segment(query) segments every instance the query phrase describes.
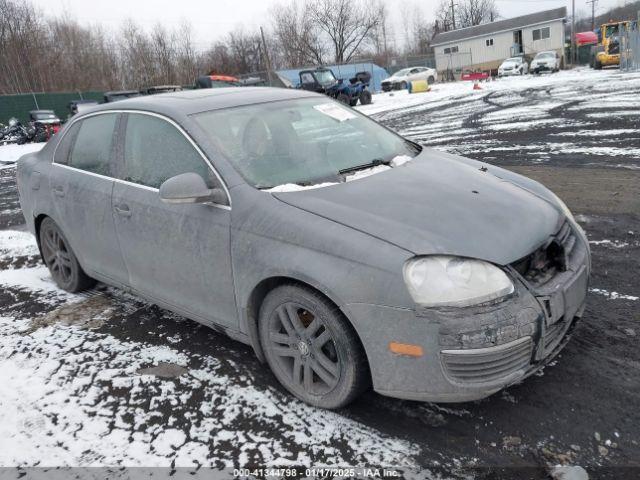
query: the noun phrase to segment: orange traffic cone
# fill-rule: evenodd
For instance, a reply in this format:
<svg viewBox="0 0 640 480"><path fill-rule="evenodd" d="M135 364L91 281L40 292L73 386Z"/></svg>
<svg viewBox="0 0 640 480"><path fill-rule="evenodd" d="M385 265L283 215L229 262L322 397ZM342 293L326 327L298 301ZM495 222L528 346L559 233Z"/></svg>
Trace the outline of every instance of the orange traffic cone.
<svg viewBox="0 0 640 480"><path fill-rule="evenodd" d="M477 80L475 81L474 82L473 90L482 90L482 88L481 88L479 83Z"/></svg>

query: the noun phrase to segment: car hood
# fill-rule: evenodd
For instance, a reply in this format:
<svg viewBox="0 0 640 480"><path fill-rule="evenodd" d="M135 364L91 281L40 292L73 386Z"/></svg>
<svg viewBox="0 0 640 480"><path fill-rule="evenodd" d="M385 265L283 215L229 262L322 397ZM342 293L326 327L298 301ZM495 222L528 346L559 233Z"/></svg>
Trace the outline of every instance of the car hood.
<svg viewBox="0 0 640 480"><path fill-rule="evenodd" d="M511 263L531 253L557 231L563 218L558 208L533 192L497 176L501 169L492 166L488 172L480 170L481 163L465 160L461 161L448 154L426 149L418 157L404 165L361 179L326 187L286 193L272 193L276 198L288 204L366 233L418 255L443 254L481 259L501 265Z"/></svg>

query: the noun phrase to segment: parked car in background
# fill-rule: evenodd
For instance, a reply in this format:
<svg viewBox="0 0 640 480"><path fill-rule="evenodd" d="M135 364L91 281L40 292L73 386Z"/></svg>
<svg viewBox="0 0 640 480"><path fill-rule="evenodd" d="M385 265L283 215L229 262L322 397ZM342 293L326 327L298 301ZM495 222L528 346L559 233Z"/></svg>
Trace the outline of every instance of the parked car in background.
<svg viewBox="0 0 640 480"><path fill-rule="evenodd" d="M31 125L35 130L34 134L30 140L36 142L43 142L47 141L55 134L57 134L61 127L61 120L55 113L53 110L33 110L29 112L30 122Z"/></svg>
<svg viewBox="0 0 640 480"><path fill-rule="evenodd" d="M426 67L412 67L400 70L384 80L383 80L381 84L383 91L387 92L393 90L406 89L408 85L411 81L425 80L430 84L434 84L438 78L437 70Z"/></svg>
<svg viewBox="0 0 640 480"><path fill-rule="evenodd" d="M538 53L531 62L530 67L530 72L537 74L545 71L556 72L560 71L561 63L561 59L559 55L556 51L544 51Z"/></svg>
<svg viewBox="0 0 640 480"><path fill-rule="evenodd" d="M182 87L179 85L161 85L155 86L146 87L139 92L144 95L149 95L165 93L172 92L182 91Z"/></svg>
<svg viewBox="0 0 640 480"><path fill-rule="evenodd" d="M136 90L123 90L121 91L111 91L104 93L104 103L109 103L135 97L141 96L140 92Z"/></svg>
<svg viewBox="0 0 640 480"><path fill-rule="evenodd" d="M216 75L212 74L210 75L205 75L199 76L196 80L196 88L223 88L233 86L241 86L239 79L236 77L228 75Z"/></svg>
<svg viewBox="0 0 640 480"><path fill-rule="evenodd" d="M343 407L370 386L383 395L422 401L457 402L481 399L536 372L563 348L584 310L590 267L588 239L562 201L543 185L510 171L445 152L425 148L390 131L363 114L325 96L299 89L249 87L189 91L130 99L75 116L40 152L23 156L17 163L16 175L21 207L29 230L36 236L42 257L58 287L73 292L91 287L97 280L129 290L151 301L251 345L259 358L265 360L284 387L305 402L327 408Z"/></svg>
<svg viewBox="0 0 640 480"><path fill-rule="evenodd" d="M527 62L524 57L520 56L516 56L507 59L503 61L498 70L498 76L500 77L516 75L526 75L529 71L529 66Z"/></svg>

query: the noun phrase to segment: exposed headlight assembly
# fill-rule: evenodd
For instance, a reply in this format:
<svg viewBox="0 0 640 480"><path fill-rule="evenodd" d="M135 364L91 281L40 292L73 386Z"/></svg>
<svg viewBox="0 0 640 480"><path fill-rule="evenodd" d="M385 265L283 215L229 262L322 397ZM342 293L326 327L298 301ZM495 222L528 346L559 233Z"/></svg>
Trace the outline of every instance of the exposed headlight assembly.
<svg viewBox="0 0 640 480"><path fill-rule="evenodd" d="M450 256L426 256L414 258L406 262L403 271L405 282L414 301L420 305L430 307L440 307L444 306L461 307L479 304L498 299L514 292L514 285L507 275L499 268L487 262Z"/></svg>

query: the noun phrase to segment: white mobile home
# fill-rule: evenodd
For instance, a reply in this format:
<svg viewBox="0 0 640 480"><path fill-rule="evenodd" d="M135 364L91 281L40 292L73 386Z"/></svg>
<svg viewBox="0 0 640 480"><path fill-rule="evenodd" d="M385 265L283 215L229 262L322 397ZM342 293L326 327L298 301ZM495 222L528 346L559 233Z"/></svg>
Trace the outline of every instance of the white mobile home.
<svg viewBox="0 0 640 480"><path fill-rule="evenodd" d="M432 41L436 60L436 67L439 73L444 74L448 72L459 73L463 70L496 70L505 58L519 55L530 57L541 51L554 50L563 58L563 52L565 37L566 7L563 7L527 15L437 34Z"/></svg>

